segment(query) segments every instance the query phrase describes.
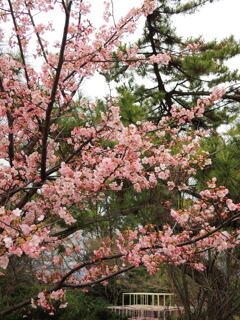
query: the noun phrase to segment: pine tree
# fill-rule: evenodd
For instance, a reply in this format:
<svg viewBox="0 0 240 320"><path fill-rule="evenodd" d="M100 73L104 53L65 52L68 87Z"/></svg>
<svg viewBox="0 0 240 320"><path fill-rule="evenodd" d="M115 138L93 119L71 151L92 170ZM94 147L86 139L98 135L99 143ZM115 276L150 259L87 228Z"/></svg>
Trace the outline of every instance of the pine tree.
<svg viewBox="0 0 240 320"><path fill-rule="evenodd" d="M197 119L194 126L201 126L216 129L219 125L227 123L231 120L230 115L237 112L240 99L238 84L239 84L240 76L238 70L231 70L227 65L228 60L239 55L240 51L240 44L231 36L220 41L214 40L210 42L206 42L201 38L189 38L185 39L178 35L171 19L174 15L181 14L190 14L209 1L189 1L184 4L180 1L159 0L157 9L152 14L147 17L145 25L143 37L138 42L141 48L141 53L147 57L167 52L171 52L171 62L166 66L155 63L151 65L147 64L138 68L137 73L129 71L127 66L117 62L115 72L111 71L106 77L108 81L114 80L118 81L122 80L122 84L117 88L122 99L126 99L126 95L131 101L131 105L134 104L141 107L141 112L147 112L148 118L154 121L158 121L164 116L170 114L171 106L175 104L188 108L192 107L200 97L207 97L215 86L226 87L226 93L223 98L223 101L213 106L206 111L204 119ZM142 84L138 85L139 79Z"/></svg>

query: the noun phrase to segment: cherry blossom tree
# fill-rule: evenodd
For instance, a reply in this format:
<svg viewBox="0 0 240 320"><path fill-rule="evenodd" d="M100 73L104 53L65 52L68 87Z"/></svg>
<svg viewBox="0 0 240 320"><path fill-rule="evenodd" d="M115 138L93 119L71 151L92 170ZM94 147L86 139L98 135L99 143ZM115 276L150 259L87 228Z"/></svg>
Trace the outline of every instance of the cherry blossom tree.
<svg viewBox="0 0 240 320"><path fill-rule="evenodd" d="M235 204L228 197L228 190L212 179L200 194L198 199L193 199L190 207L179 210L168 204L174 225L166 225L160 230L151 224L137 229L117 233L114 241L105 241L86 261L78 261L76 257L84 248L78 245L76 239L80 237L78 225L79 212L86 211L90 202L98 202L109 191L120 192L127 181L136 192L156 187L159 181L164 182L170 190L186 190L197 171L212 163L207 154L200 146L201 138L209 133L202 130L191 131L189 124L195 117L201 117L206 109L222 97L224 89L216 88L207 98L198 100L191 110L173 104L170 117L163 117L157 125L146 120L125 126L122 122L117 98L109 97L106 108L100 112L96 103L77 97L81 83L96 72L110 70L116 60L133 68L141 64L168 64L172 56L166 53L146 57L140 54L136 45L128 46L124 52L119 49L124 38L135 31L138 19L151 13L156 8L153 0L145 0L141 7L131 9L127 15L118 21L112 20L111 5L106 1L102 27L95 28L88 18L91 6L83 0L31 0L0 0L0 20L12 28L9 34L1 29L1 41L8 43L10 50L0 55L0 93L1 97L0 114L0 178L0 242L0 257L1 277L5 276L10 261L14 256L23 257L39 261L35 276L43 285L43 290L37 296L29 298L0 312L2 316L30 304L35 308L39 306L54 315L56 300L63 309L67 304L64 294L66 288L86 288L98 283L105 283L111 278L143 264L151 275L158 270L158 265L164 262L178 265L185 263L201 271L204 267L200 259L210 247L220 251L236 246L239 241L239 230L229 233L226 228L240 216L240 204ZM47 21L49 15L53 20L56 15L61 15L63 23L61 39L48 43L49 33L54 32L54 25ZM60 246L68 260L68 264L56 251ZM58 271L48 268L50 255ZM18 47L19 58L11 52Z"/></svg>

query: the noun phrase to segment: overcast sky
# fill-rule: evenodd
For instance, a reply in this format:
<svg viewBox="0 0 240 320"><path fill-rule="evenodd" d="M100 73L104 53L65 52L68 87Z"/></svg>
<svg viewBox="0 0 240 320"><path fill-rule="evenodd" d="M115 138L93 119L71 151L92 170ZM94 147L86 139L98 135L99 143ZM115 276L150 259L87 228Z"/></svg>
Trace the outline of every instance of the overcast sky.
<svg viewBox="0 0 240 320"><path fill-rule="evenodd" d="M175 16L174 21L176 26L179 33L187 36L189 35L194 36L203 35L205 39L210 40L214 38L220 39L228 36L233 33L237 39L240 39L240 22L239 18L240 8L240 0L219 0L213 3L209 3L204 6L193 15L181 15Z"/></svg>
<svg viewBox="0 0 240 320"><path fill-rule="evenodd" d="M240 21L239 17L240 11L240 0L219 0L213 3L209 3L201 8L196 13L189 15L183 14L174 16L173 21L179 35L186 37L194 36L195 37L202 35L204 39L208 40L225 38L233 34L236 39L240 40ZM101 77L99 76L89 83L88 80L84 86L84 93L90 96L96 96L100 97L105 95L108 91L108 88ZM114 6L114 12L116 20L130 9L132 5L137 6L142 3L142 0L136 0L132 1L126 0L113 0ZM99 13L102 6L103 0L91 0L93 12L92 17L96 24L101 20ZM137 33L136 38L140 36L143 25L143 21L142 19ZM230 63L234 68L238 62L235 60Z"/></svg>

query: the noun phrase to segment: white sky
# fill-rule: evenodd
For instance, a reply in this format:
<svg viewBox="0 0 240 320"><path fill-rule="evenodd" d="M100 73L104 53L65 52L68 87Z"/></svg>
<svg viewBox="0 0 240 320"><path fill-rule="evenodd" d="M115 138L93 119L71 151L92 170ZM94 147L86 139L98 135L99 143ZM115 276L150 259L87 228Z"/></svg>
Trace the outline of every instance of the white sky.
<svg viewBox="0 0 240 320"><path fill-rule="evenodd" d="M220 40L233 34L237 40L240 40L240 20L239 16L240 12L240 0L219 0L213 3L209 3L204 6L195 13L190 15L183 15L183 14L174 16L173 22L176 27L178 34L187 38L191 36L196 37L202 35L204 39L209 40L216 39ZM96 76L93 80L87 81L83 87L83 90L86 95L93 97L103 97L109 90L102 76ZM142 1L138 0L131 1L127 0L113 0L114 4L114 11L116 19L126 13L134 3L134 6L138 6ZM99 10L104 0L91 0L93 4L93 21L97 21L102 18L99 16ZM230 63L231 66L236 68L236 64L240 64L236 59ZM141 29L143 25L143 21L142 20L136 38L141 35Z"/></svg>
<svg viewBox="0 0 240 320"><path fill-rule="evenodd" d="M174 21L178 32L183 35L190 36L196 36L203 35L206 40L210 40L214 38L221 39L228 36L232 34L237 38L235 39L240 39L240 21L239 17L240 9L240 0L219 0L213 3L209 3L204 6L193 15L183 15L175 16Z"/></svg>

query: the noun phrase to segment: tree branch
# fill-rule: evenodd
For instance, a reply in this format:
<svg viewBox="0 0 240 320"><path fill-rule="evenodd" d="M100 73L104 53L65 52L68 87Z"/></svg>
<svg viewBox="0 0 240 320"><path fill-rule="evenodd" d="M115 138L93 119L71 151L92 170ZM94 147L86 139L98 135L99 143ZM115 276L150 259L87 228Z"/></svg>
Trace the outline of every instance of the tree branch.
<svg viewBox="0 0 240 320"><path fill-rule="evenodd" d="M175 90L170 92L174 95L181 96L210 96L211 94L211 92L209 91L190 91L186 92L182 91L177 91ZM240 102L240 95L236 94L230 95L232 94L224 94L222 97L222 99L229 99L238 102Z"/></svg>
<svg viewBox="0 0 240 320"><path fill-rule="evenodd" d="M41 39L40 35L38 31L35 31L36 37L37 35L38 42L42 51L43 55L44 58L46 63L48 63L48 61L46 53ZM28 3L26 2L25 1L26 8L27 6L29 16L33 27L34 27L35 30L36 27L35 22L31 13L31 11L28 7Z"/></svg>
<svg viewBox="0 0 240 320"><path fill-rule="evenodd" d="M70 0L67 10L65 10L66 17L65 18L65 22L62 40L59 56L58 64L55 77L53 84L52 90L49 103L46 111L46 115L43 135L42 142L42 146L41 167L41 180L44 181L46 177L46 171L47 149L47 143L49 131L51 120L51 114L54 104L55 100L61 72L64 61L64 55L66 44L69 24L70 18L70 13L72 2Z"/></svg>
<svg viewBox="0 0 240 320"><path fill-rule="evenodd" d="M23 48L21 40L19 33L19 31L16 19L14 13L12 5L11 0L8 0L9 8L10 8L10 12L13 22L15 30L15 32L17 39L20 52L20 53L24 68L25 76L27 83L28 88L30 88L29 83L30 80L29 77L27 70L27 67L25 57L23 50Z"/></svg>
<svg viewBox="0 0 240 320"><path fill-rule="evenodd" d="M154 63L153 66L154 71L158 85L158 87L159 91L164 93L167 105L167 110L166 111L170 110L171 107L173 103L172 104L172 100L168 92L167 92L163 83L157 63ZM149 32L149 38L153 54L157 56L157 52L156 47L154 41L154 29L151 22L152 22L152 15L148 15L147 18L147 25ZM165 108L166 110L166 105Z"/></svg>
<svg viewBox="0 0 240 320"><path fill-rule="evenodd" d="M117 275L130 271L130 270L135 268L135 266L130 266L115 272L107 276L103 277L100 279L89 282L83 283L78 285L76 284L64 284L60 287L63 288L73 288L71 289L78 288L83 288L95 285L102 282L110 279L117 276Z"/></svg>

